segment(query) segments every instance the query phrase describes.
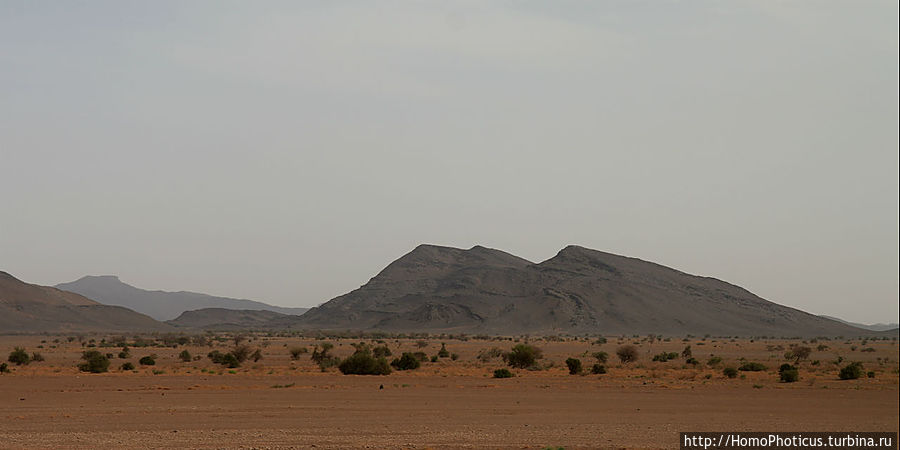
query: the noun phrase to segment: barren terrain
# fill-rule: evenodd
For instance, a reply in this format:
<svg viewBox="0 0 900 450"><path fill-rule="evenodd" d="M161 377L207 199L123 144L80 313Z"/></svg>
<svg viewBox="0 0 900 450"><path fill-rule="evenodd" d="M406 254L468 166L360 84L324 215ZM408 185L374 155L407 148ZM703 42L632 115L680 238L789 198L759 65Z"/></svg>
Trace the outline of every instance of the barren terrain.
<svg viewBox="0 0 900 450"><path fill-rule="evenodd" d="M205 356L213 349L225 352L234 346L233 336L221 335L209 345L188 344L165 347L130 347L129 358L118 359L121 337L92 335L84 336L0 336L3 361L14 346L40 353L46 360L19 366L9 363L11 373L0 374L0 448L190 447L213 448L259 447L264 448L520 448L677 447L679 431L898 431L898 350L896 340L801 340L696 338L649 339L645 337L611 338L604 344L593 339L527 340L544 351L539 370L512 369L515 378L492 379L493 370L506 366L500 357L479 360L478 354L495 347L507 352L516 342L512 339L380 339L394 353L421 351L434 356L443 344L458 357L425 361L417 371L396 371L386 376L343 375L334 368L320 370L305 352L293 361L288 349L334 343L334 355L345 358L362 339L312 338L269 335L249 336L244 343L262 351L262 359L231 369L213 363ZM811 346L813 353L800 363L800 381L781 384L777 370L791 344ZM114 354L108 373L92 374L77 370L82 351L92 349ZM851 380L838 380L839 367L857 360L874 376ZM722 368L740 366L741 360L765 363L767 371L741 373L734 379L725 378ZM663 352L681 352L687 344L700 365L686 364L682 357L666 362L653 362L651 356ZM636 363L620 364L614 350L624 344L636 344L641 355ZM590 374L596 351L608 352L607 374ZM586 375L570 375L564 362L569 356L583 360ZM157 354L155 366L139 366L139 357ZM186 348L197 359L183 363L177 356ZM714 354L724 360L711 366L706 363ZM120 370L124 362L134 363L136 370Z"/></svg>

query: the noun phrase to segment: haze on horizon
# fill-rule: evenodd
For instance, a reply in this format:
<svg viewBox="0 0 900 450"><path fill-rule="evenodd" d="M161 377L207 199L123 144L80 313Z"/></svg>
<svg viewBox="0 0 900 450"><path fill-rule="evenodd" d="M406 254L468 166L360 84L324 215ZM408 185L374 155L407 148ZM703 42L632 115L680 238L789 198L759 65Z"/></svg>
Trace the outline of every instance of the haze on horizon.
<svg viewBox="0 0 900 450"><path fill-rule="evenodd" d="M863 323L897 322L900 285L898 254L898 6L896 2L454 2L443 4L408 2L35 2L0 0L0 216L0 269L31 283L51 285L90 275L116 274L125 282L144 289L188 290L290 306L313 306L357 287L419 243L498 248L538 263L570 244L639 258L737 284L770 301Z"/></svg>

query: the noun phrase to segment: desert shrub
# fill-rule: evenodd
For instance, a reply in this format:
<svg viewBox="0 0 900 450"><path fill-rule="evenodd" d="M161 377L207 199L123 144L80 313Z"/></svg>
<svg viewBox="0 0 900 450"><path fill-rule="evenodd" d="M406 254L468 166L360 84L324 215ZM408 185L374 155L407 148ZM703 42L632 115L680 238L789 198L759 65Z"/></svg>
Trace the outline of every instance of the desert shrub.
<svg viewBox="0 0 900 450"><path fill-rule="evenodd" d="M338 368L343 374L370 375L387 375L391 373L391 369L385 358L377 358L373 357L370 351L358 351L342 361L338 364Z"/></svg>
<svg viewBox="0 0 900 450"><path fill-rule="evenodd" d="M460 356L456 353L452 353L450 356L451 360L454 361L458 360Z"/></svg>
<svg viewBox="0 0 900 450"><path fill-rule="evenodd" d="M414 370L419 368L421 363L413 354L408 352L404 352L400 358L396 358L391 362L391 366L392 366L398 370Z"/></svg>
<svg viewBox="0 0 900 450"><path fill-rule="evenodd" d="M424 340L420 340L416 342L417 349L418 348L425 348L428 346L428 342Z"/></svg>
<svg viewBox="0 0 900 450"><path fill-rule="evenodd" d="M184 362L188 362L192 361L192 356L189 351L185 349L179 354L179 359Z"/></svg>
<svg viewBox="0 0 900 450"><path fill-rule="evenodd" d="M139 364L142 365L155 365L156 361L154 355L149 355L143 357L139 359Z"/></svg>
<svg viewBox="0 0 900 450"><path fill-rule="evenodd" d="M130 362L126 362L122 364L120 368L123 371L127 371L134 370L135 368L135 366Z"/></svg>
<svg viewBox="0 0 900 450"><path fill-rule="evenodd" d="M426 353L419 351L415 352L413 352L412 355L417 358L420 362L424 362L429 360L429 358Z"/></svg>
<svg viewBox="0 0 900 450"><path fill-rule="evenodd" d="M670 352L668 353L664 352L653 356L652 361L657 362L665 362L671 360L678 359L678 353L674 352Z"/></svg>
<svg viewBox="0 0 900 450"><path fill-rule="evenodd" d="M33 352L31 356L31 360L34 362L40 362L45 361L45 359L42 355L42 354L37 352Z"/></svg>
<svg viewBox="0 0 900 450"><path fill-rule="evenodd" d="M239 367L241 362L234 354L230 352L226 353L222 353L217 350L215 350L207 354L207 356L213 363L222 365L228 368L235 368Z"/></svg>
<svg viewBox="0 0 900 450"><path fill-rule="evenodd" d="M876 373L873 371L868 371L866 375L867 375L867 378L875 378Z"/></svg>
<svg viewBox="0 0 900 450"><path fill-rule="evenodd" d="M219 362L219 364L231 369L236 368L240 366L241 362L237 356L230 352L221 355Z"/></svg>
<svg viewBox="0 0 900 450"><path fill-rule="evenodd" d="M240 363L242 363L249 359L252 353L252 350L250 346L245 344L240 344L242 345L237 345L233 348L231 352Z"/></svg>
<svg viewBox="0 0 900 450"><path fill-rule="evenodd" d="M876 350L872 347L868 347L861 349L860 352L875 352Z"/></svg>
<svg viewBox="0 0 900 450"><path fill-rule="evenodd" d="M261 350L262 349L258 348L250 355L250 359L254 362L257 362L262 359L263 359L263 355Z"/></svg>
<svg viewBox="0 0 900 450"><path fill-rule="evenodd" d="M450 352L446 349L445 343L441 343L441 348L438 352L437 356L441 358L446 358L450 356Z"/></svg>
<svg viewBox="0 0 900 450"><path fill-rule="evenodd" d="M30 363L31 359L28 353L24 349L19 347L15 347L13 351L9 354L8 359L9 362L18 365L26 365Z"/></svg>
<svg viewBox="0 0 900 450"><path fill-rule="evenodd" d="M392 356L392 352L386 345L383 345L372 348L372 352L373 356L377 358L384 358Z"/></svg>
<svg viewBox="0 0 900 450"><path fill-rule="evenodd" d="M795 364L799 364L800 361L808 358L813 350L810 347L793 345L789 351L785 353L785 359L791 359L795 360Z"/></svg>
<svg viewBox="0 0 900 450"><path fill-rule="evenodd" d="M633 345L623 345L616 350L616 354L622 363L627 363L632 362L637 360L639 356L639 352L637 348Z"/></svg>
<svg viewBox="0 0 900 450"><path fill-rule="evenodd" d="M593 374L603 374L607 373L606 367L603 365L598 363L594 363L592 367L591 372Z"/></svg>
<svg viewBox="0 0 900 450"><path fill-rule="evenodd" d="M289 351L292 360L298 360L302 354L308 353L308 348L304 347L293 347L289 349Z"/></svg>
<svg viewBox="0 0 900 450"><path fill-rule="evenodd" d="M582 371L582 360L575 358L568 358L565 362L568 368L570 374L573 375L580 374Z"/></svg>
<svg viewBox="0 0 900 450"><path fill-rule="evenodd" d="M863 368L862 364L858 362L854 362L847 365L840 370L839 375L840 380L858 379L862 376Z"/></svg>
<svg viewBox="0 0 900 450"><path fill-rule="evenodd" d="M736 378L738 374L738 370L732 367L726 367L723 371L723 375L727 377L728 378Z"/></svg>
<svg viewBox="0 0 900 450"><path fill-rule="evenodd" d="M603 351L599 351L597 352L592 353L592 357L593 357L601 364L605 364L608 360L608 354Z"/></svg>
<svg viewBox="0 0 900 450"><path fill-rule="evenodd" d="M707 365L711 367L715 366L721 363L724 360L720 357L716 356L711 356L707 362Z"/></svg>
<svg viewBox="0 0 900 450"><path fill-rule="evenodd" d="M684 362L687 364L695 366L699 365L700 363L696 358L690 357Z"/></svg>
<svg viewBox="0 0 900 450"><path fill-rule="evenodd" d="M10 372L8 366L8 364L4 362L5 363L0 363L0 374L4 373L8 373Z"/></svg>
<svg viewBox="0 0 900 450"><path fill-rule="evenodd" d="M753 372L760 371L764 371L768 368L764 364L756 362L746 362L740 366L737 370L744 371L749 371Z"/></svg>
<svg viewBox="0 0 900 450"><path fill-rule="evenodd" d="M779 368L779 375L782 382L788 383L795 382L799 380L799 373L798 368L789 364L782 364Z"/></svg>
<svg viewBox="0 0 900 450"><path fill-rule="evenodd" d="M480 361L485 363L495 358L502 356L503 352L500 348L495 347L490 349L484 349L480 350L476 358Z"/></svg>
<svg viewBox="0 0 900 450"><path fill-rule="evenodd" d="M526 344L518 344L513 347L511 351L503 355L504 359L509 366L517 368L528 368L534 366L536 362L536 360L542 358L542 352L539 348Z"/></svg>
<svg viewBox="0 0 900 450"><path fill-rule="evenodd" d="M681 353L682 358L686 359L690 359L692 357L692 353L691 346L687 345L683 350Z"/></svg>
<svg viewBox="0 0 900 450"><path fill-rule="evenodd" d="M430 363L431 361L433 363L438 362L438 357L439 356L435 355L430 358Z"/></svg>
<svg viewBox="0 0 900 450"><path fill-rule="evenodd" d="M502 368L500 369L496 369L493 374L493 378L510 378L514 376L514 374L507 369L506 368Z"/></svg>
<svg viewBox="0 0 900 450"><path fill-rule="evenodd" d="M78 365L78 369L84 372L97 373L107 372L110 364L109 359L103 354L95 350L87 350L89 351L84 351L81 358L84 362Z"/></svg>
<svg viewBox="0 0 900 450"><path fill-rule="evenodd" d="M125 351L122 351L118 353L118 358L121 359L126 359L130 357L130 355L129 353Z"/></svg>
<svg viewBox="0 0 900 450"><path fill-rule="evenodd" d="M333 347L333 344L329 343L323 343L314 347L311 358L323 371L328 368L337 365L341 360L335 356L331 355L330 351Z"/></svg>

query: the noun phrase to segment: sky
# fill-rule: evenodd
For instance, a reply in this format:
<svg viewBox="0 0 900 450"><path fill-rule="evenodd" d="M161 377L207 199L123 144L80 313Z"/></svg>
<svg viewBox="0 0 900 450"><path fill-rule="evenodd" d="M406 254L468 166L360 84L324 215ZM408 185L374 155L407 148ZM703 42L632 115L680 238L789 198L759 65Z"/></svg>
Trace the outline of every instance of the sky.
<svg viewBox="0 0 900 450"><path fill-rule="evenodd" d="M898 321L898 6L896 1L572 1L336 2L118 1L47 2L0 0L0 268L28 282L51 285L90 275L113 274L140 288L195 291L291 306L314 306L362 285L392 261L422 242L468 248L479 243L540 262L570 243L656 262L690 273L724 279L780 304L866 323Z"/></svg>

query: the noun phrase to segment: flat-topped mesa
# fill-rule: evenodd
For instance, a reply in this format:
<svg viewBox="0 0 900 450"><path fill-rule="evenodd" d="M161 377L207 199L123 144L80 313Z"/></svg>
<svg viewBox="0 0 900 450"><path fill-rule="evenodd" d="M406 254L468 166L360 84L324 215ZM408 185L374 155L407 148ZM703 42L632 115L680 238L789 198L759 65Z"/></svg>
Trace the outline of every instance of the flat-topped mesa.
<svg viewBox="0 0 900 450"><path fill-rule="evenodd" d="M147 316L123 307L103 305L81 295L51 287L25 283L8 274L0 275L0 333L11 332L24 332L29 333L42 332L95 331L161 331L172 330L169 326L156 321Z"/></svg>

